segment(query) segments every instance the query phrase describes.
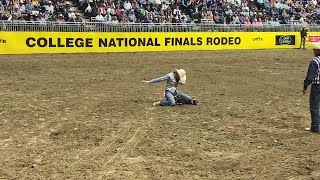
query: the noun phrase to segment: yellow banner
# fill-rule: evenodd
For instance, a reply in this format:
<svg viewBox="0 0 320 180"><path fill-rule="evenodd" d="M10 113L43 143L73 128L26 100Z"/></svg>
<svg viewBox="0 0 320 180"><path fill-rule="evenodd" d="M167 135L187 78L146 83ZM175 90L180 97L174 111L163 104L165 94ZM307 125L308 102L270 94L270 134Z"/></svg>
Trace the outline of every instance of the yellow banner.
<svg viewBox="0 0 320 180"><path fill-rule="evenodd" d="M166 51L189 50L214 50L249 49L291 48L295 48L299 47L300 37L298 32L192 32L170 33L133 32L127 33L123 32L117 33L95 32L0 32L0 54L22 54L45 53L72 53L107 52L128 52L151 51Z"/></svg>
<svg viewBox="0 0 320 180"><path fill-rule="evenodd" d="M308 36L306 39L306 45L309 47L315 46L319 46L320 44L320 32L310 32L309 31Z"/></svg>

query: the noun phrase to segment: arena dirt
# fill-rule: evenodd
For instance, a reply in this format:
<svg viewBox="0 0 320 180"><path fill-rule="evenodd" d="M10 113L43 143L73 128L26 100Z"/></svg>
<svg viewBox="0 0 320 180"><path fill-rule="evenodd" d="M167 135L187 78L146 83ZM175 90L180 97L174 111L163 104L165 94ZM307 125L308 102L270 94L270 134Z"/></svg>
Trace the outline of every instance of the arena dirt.
<svg viewBox="0 0 320 180"><path fill-rule="evenodd" d="M170 179L174 180L201 179L288 179L292 180L305 179L320 179L320 135L303 131L309 124L308 96L302 96L302 84L312 54L312 50L257 50L253 51L212 51L141 53L79 54L47 55L0 55L0 94L0 179L131 179ZM184 68L187 73L187 85L179 87L181 91L193 96L201 102L198 106L152 107L152 103L163 96L164 83L145 85L140 82L166 74L175 68Z"/></svg>

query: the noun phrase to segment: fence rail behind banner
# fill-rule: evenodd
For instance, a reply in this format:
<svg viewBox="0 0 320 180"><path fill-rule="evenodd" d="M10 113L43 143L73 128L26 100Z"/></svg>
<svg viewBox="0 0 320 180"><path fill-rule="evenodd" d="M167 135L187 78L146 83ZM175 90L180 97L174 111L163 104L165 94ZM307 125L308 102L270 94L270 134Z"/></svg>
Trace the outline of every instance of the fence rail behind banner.
<svg viewBox="0 0 320 180"><path fill-rule="evenodd" d="M232 24L225 25L210 23L201 23L197 24L193 23L183 24L176 24L170 23L164 24L144 23L114 24L110 22L102 22L98 21L94 22L84 22L80 23L74 22L59 23L53 22L22 22L0 21L0 31L28 31L35 32L33 31L50 32L296 32L301 29L301 25L293 24L287 24L276 26L269 26L271 25L263 26L248 26L237 24L232 25ZM308 26L310 31L320 31L320 26Z"/></svg>

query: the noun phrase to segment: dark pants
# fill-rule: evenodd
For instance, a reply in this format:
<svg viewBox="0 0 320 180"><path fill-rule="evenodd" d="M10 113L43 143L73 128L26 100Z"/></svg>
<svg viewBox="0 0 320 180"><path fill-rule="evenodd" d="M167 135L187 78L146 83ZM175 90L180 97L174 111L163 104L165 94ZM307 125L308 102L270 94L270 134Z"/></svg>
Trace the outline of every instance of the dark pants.
<svg viewBox="0 0 320 180"><path fill-rule="evenodd" d="M320 85L315 84L311 86L310 98L309 101L310 105L311 123L311 131L316 132L320 132L320 97Z"/></svg>
<svg viewBox="0 0 320 180"><path fill-rule="evenodd" d="M305 45L306 37L301 37L300 49L301 49L303 45L303 49L305 49Z"/></svg>

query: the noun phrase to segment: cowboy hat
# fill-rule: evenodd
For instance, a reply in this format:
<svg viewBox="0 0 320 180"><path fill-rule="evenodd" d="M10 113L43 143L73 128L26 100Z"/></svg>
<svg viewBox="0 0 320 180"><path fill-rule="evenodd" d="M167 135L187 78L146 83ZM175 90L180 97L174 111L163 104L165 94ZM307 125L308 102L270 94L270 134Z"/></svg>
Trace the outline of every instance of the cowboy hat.
<svg viewBox="0 0 320 180"><path fill-rule="evenodd" d="M177 73L179 76L181 81L186 81L186 73L184 69L176 69Z"/></svg>

